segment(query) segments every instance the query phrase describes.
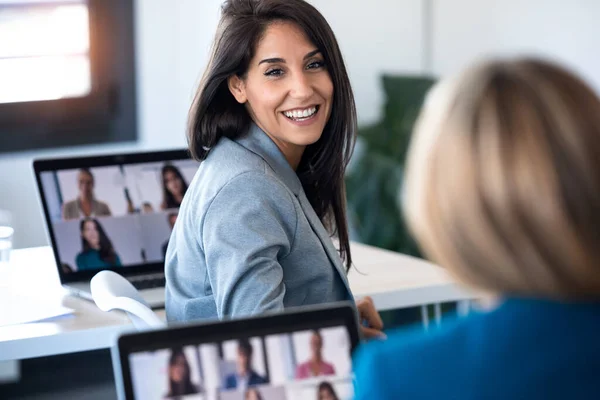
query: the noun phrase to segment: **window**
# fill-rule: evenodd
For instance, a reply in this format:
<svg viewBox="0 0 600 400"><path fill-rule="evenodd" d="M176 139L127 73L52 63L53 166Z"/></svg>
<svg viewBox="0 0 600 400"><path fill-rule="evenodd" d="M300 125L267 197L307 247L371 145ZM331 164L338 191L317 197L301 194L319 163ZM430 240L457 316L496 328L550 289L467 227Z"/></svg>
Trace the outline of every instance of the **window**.
<svg viewBox="0 0 600 400"><path fill-rule="evenodd" d="M134 52L133 37L133 0L0 0L0 152L40 148L134 140L136 136Z"/></svg>

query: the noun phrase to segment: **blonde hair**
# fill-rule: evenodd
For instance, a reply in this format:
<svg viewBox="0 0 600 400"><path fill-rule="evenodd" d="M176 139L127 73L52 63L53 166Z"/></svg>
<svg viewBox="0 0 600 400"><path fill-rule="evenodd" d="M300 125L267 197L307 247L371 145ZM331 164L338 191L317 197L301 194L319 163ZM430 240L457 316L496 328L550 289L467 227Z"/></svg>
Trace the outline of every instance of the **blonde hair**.
<svg viewBox="0 0 600 400"><path fill-rule="evenodd" d="M442 81L431 92L419 117L409 151L405 186L404 211L413 234L426 254L466 283L477 289L493 293L573 299L600 296L600 100L585 83L568 71L545 61L530 59L494 61L476 65L455 78Z"/></svg>

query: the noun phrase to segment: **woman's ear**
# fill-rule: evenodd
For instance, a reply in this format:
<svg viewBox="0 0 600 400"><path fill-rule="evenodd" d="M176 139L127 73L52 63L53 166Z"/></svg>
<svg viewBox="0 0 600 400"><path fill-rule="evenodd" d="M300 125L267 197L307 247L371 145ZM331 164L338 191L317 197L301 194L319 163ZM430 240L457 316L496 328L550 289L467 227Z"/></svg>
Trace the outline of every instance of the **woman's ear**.
<svg viewBox="0 0 600 400"><path fill-rule="evenodd" d="M243 104L247 102L247 98L246 93L244 81L237 75L233 75L228 78L228 87L230 91L238 103Z"/></svg>

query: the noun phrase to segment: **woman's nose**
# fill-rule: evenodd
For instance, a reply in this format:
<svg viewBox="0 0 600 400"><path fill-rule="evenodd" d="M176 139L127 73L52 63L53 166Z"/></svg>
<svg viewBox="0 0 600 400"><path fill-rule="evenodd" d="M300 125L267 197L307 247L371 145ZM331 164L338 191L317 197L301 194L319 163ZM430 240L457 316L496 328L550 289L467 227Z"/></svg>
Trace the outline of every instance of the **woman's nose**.
<svg viewBox="0 0 600 400"><path fill-rule="evenodd" d="M292 84L290 92L291 96L295 98L301 99L305 99L311 97L314 91L313 90L312 84L309 78L303 73L298 73L293 76L292 80Z"/></svg>

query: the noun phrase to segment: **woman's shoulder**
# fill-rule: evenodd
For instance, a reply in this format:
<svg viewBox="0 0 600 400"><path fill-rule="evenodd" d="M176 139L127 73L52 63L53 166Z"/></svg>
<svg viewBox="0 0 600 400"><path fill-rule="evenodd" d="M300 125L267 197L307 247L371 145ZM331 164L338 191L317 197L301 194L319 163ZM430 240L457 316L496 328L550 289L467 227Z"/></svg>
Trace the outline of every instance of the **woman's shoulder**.
<svg viewBox="0 0 600 400"><path fill-rule="evenodd" d="M214 197L226 186L234 186L244 192L264 191L266 185L279 190L285 189L285 185L270 170L266 161L256 154L250 151L233 140L223 137L219 142L209 153L206 159L201 163L196 176L192 184L192 192L199 196Z"/></svg>
<svg viewBox="0 0 600 400"><path fill-rule="evenodd" d="M204 168L208 167L225 174L234 175L250 171L265 172L267 165L265 160L239 143L226 137L222 137L217 144L209 153L207 157L202 163Z"/></svg>
<svg viewBox="0 0 600 400"><path fill-rule="evenodd" d="M63 206L68 208L71 207L76 207L77 205L77 199L71 199L73 200L69 200L65 202L64 202Z"/></svg>
<svg viewBox="0 0 600 400"><path fill-rule="evenodd" d="M83 250L78 253L76 257L78 259L83 259L91 256L95 250L91 249L87 249L89 250Z"/></svg>
<svg viewBox="0 0 600 400"><path fill-rule="evenodd" d="M63 203L63 213L72 214L75 212L77 212L77 199L72 199L74 200L70 200Z"/></svg>
<svg viewBox="0 0 600 400"><path fill-rule="evenodd" d="M334 373L335 369L334 365L332 363L324 362L324 368L327 373Z"/></svg>
<svg viewBox="0 0 600 400"><path fill-rule="evenodd" d="M471 322L457 319L440 328L425 332L421 325L395 331L389 334L387 339L382 341L375 340L360 346L354 357L354 366L357 382L357 399L376 398L388 398L391 393L401 395L413 395L431 380L436 381L439 373L447 377L452 375L453 371L461 368L460 361L463 357L465 348L466 332Z"/></svg>
<svg viewBox="0 0 600 400"><path fill-rule="evenodd" d="M94 260L95 256L98 253L94 250L90 249L88 250L82 251L78 253L75 260L76 264L78 267L78 269L80 269L88 264Z"/></svg>

